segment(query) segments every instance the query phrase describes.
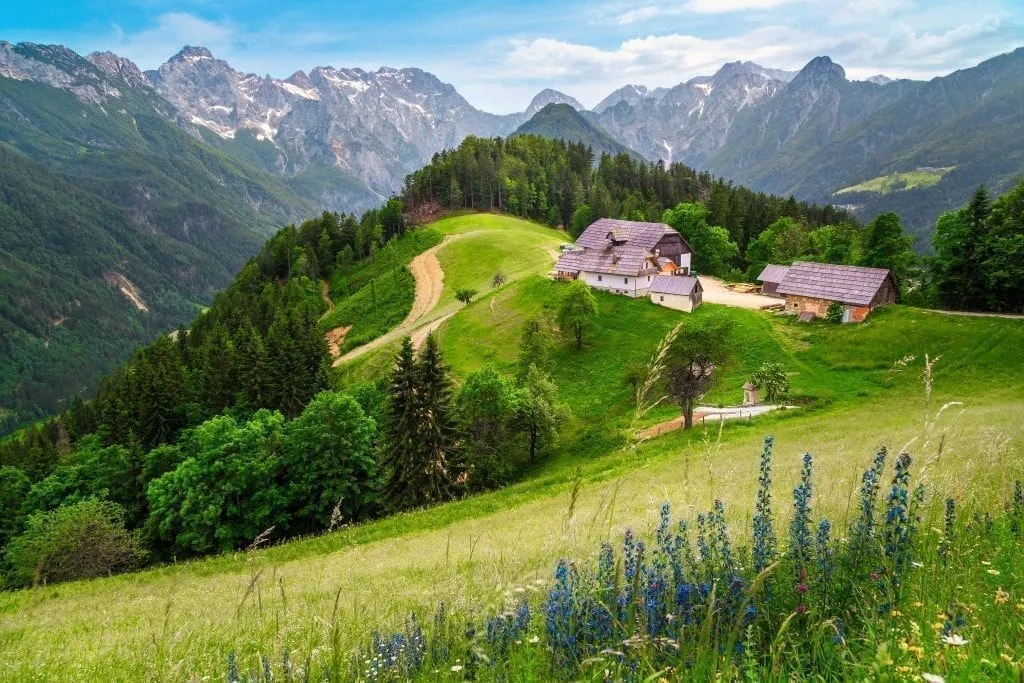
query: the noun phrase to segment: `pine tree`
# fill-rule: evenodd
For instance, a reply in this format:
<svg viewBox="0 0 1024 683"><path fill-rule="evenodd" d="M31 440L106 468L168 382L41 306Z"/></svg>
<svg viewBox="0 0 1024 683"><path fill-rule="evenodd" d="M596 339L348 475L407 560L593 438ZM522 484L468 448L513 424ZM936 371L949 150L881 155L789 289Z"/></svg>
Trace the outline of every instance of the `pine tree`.
<svg viewBox="0 0 1024 683"><path fill-rule="evenodd" d="M419 491L421 487L424 471L419 462L418 453L419 429L418 390L418 374L411 340L407 336L403 341L389 378L388 394L382 422L383 441L381 445L380 462L385 479L382 488L382 495L387 506L394 510L412 506L422 501Z"/></svg>
<svg viewBox="0 0 1024 683"><path fill-rule="evenodd" d="M451 381L436 340L433 335L429 335L418 359L417 370L419 388L420 442L427 480L424 495L428 503L451 498L458 478L461 473L461 463L457 453L458 432L453 400Z"/></svg>

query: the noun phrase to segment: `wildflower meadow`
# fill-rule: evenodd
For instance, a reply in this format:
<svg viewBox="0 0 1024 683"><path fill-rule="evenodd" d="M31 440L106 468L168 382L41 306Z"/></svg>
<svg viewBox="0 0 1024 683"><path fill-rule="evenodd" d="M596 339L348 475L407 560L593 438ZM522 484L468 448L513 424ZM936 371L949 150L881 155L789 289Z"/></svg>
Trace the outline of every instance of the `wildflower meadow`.
<svg viewBox="0 0 1024 683"><path fill-rule="evenodd" d="M410 614L402 631L378 632L354 653L328 647L297 662L288 652L240 662L234 653L225 653L228 681L315 680L403 681L408 680L848 680L1020 680L1024 675L1024 580L1019 572L1024 548L1024 484L1018 479L996 509L962 509L953 495L932 506L925 485L915 482L914 458L880 448L864 469L852 521L842 526L814 514L814 456L804 455L799 480L788 498L788 526L779 528L772 477L774 440L765 438L748 545L735 546L725 505L719 500L692 519L674 516L670 503L663 503L652 539L627 530L618 549L604 541L590 560L561 559L542 591L517 590L505 608L489 615L451 614L442 603L431 616Z"/></svg>

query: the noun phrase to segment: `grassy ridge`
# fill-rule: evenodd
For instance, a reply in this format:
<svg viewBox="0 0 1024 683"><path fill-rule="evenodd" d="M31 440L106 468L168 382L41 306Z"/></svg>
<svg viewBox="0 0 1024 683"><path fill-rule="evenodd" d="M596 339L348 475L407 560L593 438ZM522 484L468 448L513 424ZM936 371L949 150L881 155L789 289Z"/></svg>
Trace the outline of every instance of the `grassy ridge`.
<svg viewBox="0 0 1024 683"><path fill-rule="evenodd" d="M778 358L793 375L794 392L808 399L808 408L714 429L679 432L636 445L626 438L634 407L620 374L629 360L646 357L657 340L683 316L643 301L601 294L599 328L579 354L564 345L556 351L556 380L575 417L557 454L523 482L506 489L252 553L236 553L114 578L0 595L0 679L133 679L171 672L173 678L223 676L226 653L233 650L248 661L258 652L277 658L282 649L302 653L336 646L345 652L366 641L373 629L400 624L411 609L427 617L441 600L454 612L475 613L502 603L513 588L549 579L556 557L590 557L599 539L619 537L627 525L647 533L654 522L651 512L663 499L688 516L722 498L740 541L752 507L761 437L772 432L777 438L775 485L782 492L796 484L802 452L816 454L815 511L842 525L855 501L861 469L879 442L897 448L912 441L925 481L937 497L954 492L965 506L1006 499L1012 480L1024 471L1019 387L1024 378L1024 325L1013 320L945 316L899 307L882 310L860 326L803 325L770 314L705 306L695 314L734 316L739 353L711 401L735 403L745 374L767 356ZM446 359L460 377L488 362L511 364L522 319L555 305L561 286L539 277L523 277L470 304L441 329ZM924 402L920 373L923 353L938 355L930 404ZM446 287L464 275L471 285L475 265L453 260ZM475 216L434 224L439 230L468 229ZM912 353L918 358L896 373L894 362ZM938 524L942 513L930 507L924 526ZM941 412L938 407L953 399L966 403ZM469 259L490 258L475 251Z"/></svg>
<svg viewBox="0 0 1024 683"><path fill-rule="evenodd" d="M954 166L935 168L936 169L919 169L914 171L894 173L874 178L855 185L838 190L835 195L865 192L884 194L905 190L934 187Z"/></svg>

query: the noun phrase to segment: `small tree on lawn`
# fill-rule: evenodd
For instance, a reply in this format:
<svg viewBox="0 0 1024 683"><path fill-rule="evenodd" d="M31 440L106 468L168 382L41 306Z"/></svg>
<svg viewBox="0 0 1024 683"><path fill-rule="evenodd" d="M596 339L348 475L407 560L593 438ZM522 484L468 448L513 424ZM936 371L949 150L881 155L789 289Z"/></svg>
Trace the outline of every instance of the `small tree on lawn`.
<svg viewBox="0 0 1024 683"><path fill-rule="evenodd" d="M544 372L534 365L530 367L516 394L513 421L513 426L525 436L527 444L530 463L534 463L538 454L547 448L556 438L558 430L567 418L567 409L557 401L557 387L548 374Z"/></svg>
<svg viewBox="0 0 1024 683"><path fill-rule="evenodd" d="M582 349L583 343L583 337L586 330L593 326L593 320L597 313L597 305L595 297L584 281L576 280L569 284L562 298L558 312L558 322L562 329L572 335L575 341L577 349Z"/></svg>
<svg viewBox="0 0 1024 683"><path fill-rule="evenodd" d="M790 381L781 364L773 362L765 362L751 375L750 382L761 391L766 401L773 403L790 391Z"/></svg>
<svg viewBox="0 0 1024 683"><path fill-rule="evenodd" d="M665 365L666 394L683 409L685 429L691 428L693 423L693 413L699 399L711 389L722 368L731 359L729 340L733 321L723 317L715 317L683 326L678 333L669 348Z"/></svg>
<svg viewBox="0 0 1024 683"><path fill-rule="evenodd" d="M455 298L465 305L469 304L478 291L473 289L465 288L463 289L458 289L455 294Z"/></svg>
<svg viewBox="0 0 1024 683"><path fill-rule="evenodd" d="M844 308L840 302L836 301L832 301L829 306L826 312L826 320L832 323L839 324L843 322Z"/></svg>
<svg viewBox="0 0 1024 683"><path fill-rule="evenodd" d="M553 343L550 324L544 316L536 316L525 322L517 354L517 380L521 382L525 379L531 366L535 365L541 370L547 372L551 369L551 358Z"/></svg>

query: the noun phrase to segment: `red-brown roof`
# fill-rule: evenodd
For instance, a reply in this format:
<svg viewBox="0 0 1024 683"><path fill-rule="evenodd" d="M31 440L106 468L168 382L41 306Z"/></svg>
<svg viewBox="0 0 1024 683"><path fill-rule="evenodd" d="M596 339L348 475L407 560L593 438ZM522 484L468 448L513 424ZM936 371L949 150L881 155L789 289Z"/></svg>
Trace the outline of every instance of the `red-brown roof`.
<svg viewBox="0 0 1024 683"><path fill-rule="evenodd" d="M796 262L790 268L776 290L778 294L803 296L839 302L852 305L869 305L889 276L889 270L883 269L841 265L804 262Z"/></svg>

